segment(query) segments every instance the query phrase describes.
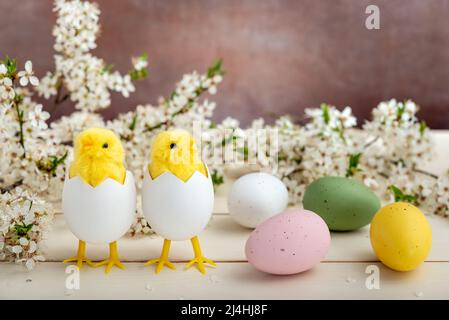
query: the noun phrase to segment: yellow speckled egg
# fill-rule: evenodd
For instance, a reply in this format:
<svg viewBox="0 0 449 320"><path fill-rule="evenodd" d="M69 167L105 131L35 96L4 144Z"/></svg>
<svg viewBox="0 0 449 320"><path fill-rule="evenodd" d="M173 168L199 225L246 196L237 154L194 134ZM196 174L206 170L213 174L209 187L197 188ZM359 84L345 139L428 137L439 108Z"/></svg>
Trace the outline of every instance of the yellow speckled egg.
<svg viewBox="0 0 449 320"><path fill-rule="evenodd" d="M388 205L380 209L375 215L371 223L370 232L370 239L374 252L381 262L390 268L397 271L408 271L416 269L426 258L430 252L432 240L432 234L431 227L424 214L416 207L410 204L401 202L397 202Z"/></svg>

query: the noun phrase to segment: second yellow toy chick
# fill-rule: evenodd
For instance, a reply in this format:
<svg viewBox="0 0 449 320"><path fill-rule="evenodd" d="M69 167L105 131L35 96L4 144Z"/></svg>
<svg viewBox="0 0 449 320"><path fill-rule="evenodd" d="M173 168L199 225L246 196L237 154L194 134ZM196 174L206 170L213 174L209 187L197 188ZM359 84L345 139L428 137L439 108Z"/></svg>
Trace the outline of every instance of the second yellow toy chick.
<svg viewBox="0 0 449 320"><path fill-rule="evenodd" d="M165 239L160 257L149 261L145 264L157 264L156 273L160 272L164 266L175 269L174 265L168 259L169 248L172 240L191 240L195 257L187 264L187 268L197 263L200 272L205 273L205 264L216 265L213 261L204 257L201 251L197 234L205 228L212 214L214 198L214 193L211 178L205 165L198 154L197 148L194 139L186 130L173 130L159 133L154 140L151 152L151 161L145 174L142 190L142 197L143 211L146 218L153 230Z"/></svg>

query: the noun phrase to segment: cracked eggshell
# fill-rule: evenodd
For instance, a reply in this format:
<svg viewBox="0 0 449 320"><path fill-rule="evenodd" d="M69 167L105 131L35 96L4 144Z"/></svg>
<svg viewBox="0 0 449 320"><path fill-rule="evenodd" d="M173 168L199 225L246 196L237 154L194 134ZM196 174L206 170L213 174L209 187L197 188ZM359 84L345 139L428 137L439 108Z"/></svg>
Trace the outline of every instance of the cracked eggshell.
<svg viewBox="0 0 449 320"><path fill-rule="evenodd" d="M214 194L213 185L207 168L208 177L197 171L193 174L191 178L185 182L174 175L170 172L165 172L153 180L150 175L146 166L144 173L144 179L142 189L142 204L144 216L153 230L166 239L173 240L185 240L190 239L200 233L206 226L212 214L214 202Z"/></svg>
<svg viewBox="0 0 449 320"><path fill-rule="evenodd" d="M273 175L261 172L246 174L235 181L228 195L228 206L231 217L238 223L243 226L251 228L255 228L258 224L275 215L284 211L288 205L288 192L286 187L282 181Z"/></svg>
<svg viewBox="0 0 449 320"><path fill-rule="evenodd" d="M129 229L134 219L136 208L136 194L135 181L132 173L127 170L124 185L112 179L108 178L95 188L85 182L78 176L71 178L66 177L63 189L62 206L65 220L69 228L78 239L91 243L98 244L106 244L117 240L123 236Z"/></svg>
<svg viewBox="0 0 449 320"><path fill-rule="evenodd" d="M324 220L319 216L313 212L306 210L292 208L261 223L251 234L246 243L245 252L249 263L259 270L267 273L281 275L296 274L310 269L324 259L329 249L331 239L329 230Z"/></svg>

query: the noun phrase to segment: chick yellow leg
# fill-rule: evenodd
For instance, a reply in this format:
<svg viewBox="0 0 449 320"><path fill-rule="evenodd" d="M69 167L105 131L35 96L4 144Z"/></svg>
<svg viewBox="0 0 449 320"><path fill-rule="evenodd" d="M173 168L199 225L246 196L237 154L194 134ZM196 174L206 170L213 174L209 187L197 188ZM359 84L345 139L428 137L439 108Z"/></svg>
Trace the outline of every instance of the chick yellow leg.
<svg viewBox="0 0 449 320"><path fill-rule="evenodd" d="M162 270L164 266L166 266L171 269L174 270L176 269L175 265L171 263L168 259L169 251L171 243L171 240L164 239L163 249L162 250L161 255L159 258L150 260L145 263L145 265L157 264L156 271L157 274Z"/></svg>
<svg viewBox="0 0 449 320"><path fill-rule="evenodd" d="M110 253L109 258L105 260L95 264L94 266L97 267L101 266L106 265L105 273L109 273L114 265L120 268L121 269L125 269L124 265L120 262L118 255L117 245L116 241L109 244Z"/></svg>
<svg viewBox="0 0 449 320"><path fill-rule="evenodd" d="M191 239L191 241L195 256L195 258L190 261L186 266L186 269L190 268L190 267L196 263L200 272L204 274L206 273L205 268L205 263L207 263L213 266L216 266L215 262L203 256L201 250L198 237L196 236Z"/></svg>
<svg viewBox="0 0 449 320"><path fill-rule="evenodd" d="M78 269L81 269L83 262L87 263L90 266L94 266L94 264L91 260L87 259L85 255L86 249L86 244L84 241L80 240L79 241L78 249L77 254L77 256L63 260L64 263L72 262L76 262L76 267L77 265Z"/></svg>

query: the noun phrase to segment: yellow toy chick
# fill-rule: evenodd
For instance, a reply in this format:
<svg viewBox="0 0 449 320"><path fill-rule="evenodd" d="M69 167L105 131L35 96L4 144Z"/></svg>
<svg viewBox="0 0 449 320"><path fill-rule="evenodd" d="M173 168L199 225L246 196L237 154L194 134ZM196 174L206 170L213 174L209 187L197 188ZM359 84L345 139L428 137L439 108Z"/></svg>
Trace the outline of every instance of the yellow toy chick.
<svg viewBox="0 0 449 320"><path fill-rule="evenodd" d="M133 175L124 168L124 150L118 137L110 130L98 128L91 128L80 133L75 140L75 152L74 159L70 166L69 175L64 184L62 201L64 215L67 225L79 240L78 252L76 257L67 259L63 262L76 262L79 269L85 261L88 265L96 267L106 265L106 274L115 266L125 269L118 257L117 246L117 240L127 232L134 219L136 202L136 193ZM96 264L85 257L86 243L109 244L110 252L109 258Z"/></svg>
<svg viewBox="0 0 449 320"><path fill-rule="evenodd" d="M122 184L125 178L126 170L123 163L124 159L124 151L120 141L112 131L106 129L96 128L91 128L80 133L77 137L75 143L75 158L70 167L70 177L79 176L85 182L95 187L108 178L113 179Z"/></svg>
<svg viewBox="0 0 449 320"><path fill-rule="evenodd" d="M187 131L181 130L173 130L159 133L153 143L151 154L151 158L152 160L149 166L149 171L152 178L155 179L163 173L168 171L171 172L180 179L185 182L197 171L207 177L207 171L205 166L199 157L196 145L194 139Z"/></svg>
<svg viewBox="0 0 449 320"><path fill-rule="evenodd" d="M205 228L212 214L214 198L213 186L207 169L200 157L193 137L185 130L173 130L160 133L155 138L151 152L151 160L143 183L142 194L143 211L146 218L153 230L164 238L164 242L162 252L159 258L148 261L146 265L157 264L156 273L160 272L164 266L174 269L176 268L168 259L169 250L172 240L191 240L195 257L187 264L186 269L197 263L200 273L205 273L205 264L216 265L213 261L204 257L201 251L197 234Z"/></svg>

